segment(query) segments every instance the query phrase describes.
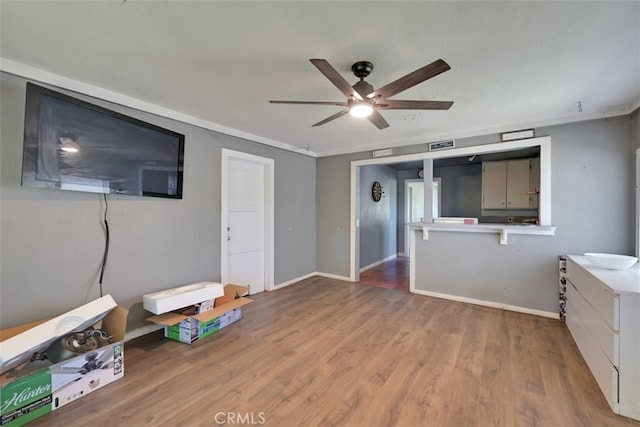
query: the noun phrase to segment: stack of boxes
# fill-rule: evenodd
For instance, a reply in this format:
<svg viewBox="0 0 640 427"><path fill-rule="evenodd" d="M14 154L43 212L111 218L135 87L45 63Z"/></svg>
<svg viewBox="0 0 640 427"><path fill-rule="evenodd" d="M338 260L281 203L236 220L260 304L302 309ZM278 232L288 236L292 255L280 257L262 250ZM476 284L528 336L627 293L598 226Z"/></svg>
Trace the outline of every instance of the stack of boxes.
<svg viewBox="0 0 640 427"><path fill-rule="evenodd" d="M0 331L0 426L21 426L92 392L124 376L124 342L128 310L117 305L111 296L107 295L53 319L39 321ZM201 282L144 296L143 301L144 308L157 314L147 319L163 326L167 338L191 344L212 334L241 319L241 307L253 301L248 298L249 288L245 286L207 282ZM71 354L63 361L31 360L34 354L46 356L47 350L72 333L87 331L97 327L111 337L111 343L81 354Z"/></svg>
<svg viewBox="0 0 640 427"><path fill-rule="evenodd" d="M164 333L167 338L190 344L207 337L217 332L221 329L235 322L241 318L241 307L253 301L245 297L249 291L249 287L230 284L224 285L212 282L201 282L199 283L143 296L143 304L144 308L156 314L148 318L147 320L164 326Z"/></svg>

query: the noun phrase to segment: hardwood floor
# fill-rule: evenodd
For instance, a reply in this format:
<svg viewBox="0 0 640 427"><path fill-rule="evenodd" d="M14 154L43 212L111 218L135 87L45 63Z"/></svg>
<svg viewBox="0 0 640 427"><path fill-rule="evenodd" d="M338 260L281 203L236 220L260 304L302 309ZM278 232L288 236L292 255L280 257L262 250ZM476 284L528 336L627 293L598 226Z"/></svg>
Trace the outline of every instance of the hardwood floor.
<svg viewBox="0 0 640 427"><path fill-rule="evenodd" d="M518 426L525 425L572 426L640 426L639 422L612 414L564 325L556 320L329 279L314 277L274 292L257 294L253 303L243 307L243 318L226 329L191 346L163 339L156 333L125 344L125 377L35 421L32 425L99 426L203 426L222 425L311 426Z"/></svg>
<svg viewBox="0 0 640 427"><path fill-rule="evenodd" d="M409 292L409 258L400 256L391 260L365 271L360 274L360 283L366 285Z"/></svg>

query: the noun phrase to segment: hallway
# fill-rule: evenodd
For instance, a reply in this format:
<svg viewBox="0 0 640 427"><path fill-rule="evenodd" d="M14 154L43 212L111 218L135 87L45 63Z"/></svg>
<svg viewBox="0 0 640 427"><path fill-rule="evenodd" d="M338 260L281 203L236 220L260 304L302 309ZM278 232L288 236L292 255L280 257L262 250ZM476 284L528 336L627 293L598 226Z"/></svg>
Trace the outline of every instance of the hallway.
<svg viewBox="0 0 640 427"><path fill-rule="evenodd" d="M394 289L407 292L409 291L409 257L398 256L394 259L379 265L361 273L359 283L365 285L390 289Z"/></svg>

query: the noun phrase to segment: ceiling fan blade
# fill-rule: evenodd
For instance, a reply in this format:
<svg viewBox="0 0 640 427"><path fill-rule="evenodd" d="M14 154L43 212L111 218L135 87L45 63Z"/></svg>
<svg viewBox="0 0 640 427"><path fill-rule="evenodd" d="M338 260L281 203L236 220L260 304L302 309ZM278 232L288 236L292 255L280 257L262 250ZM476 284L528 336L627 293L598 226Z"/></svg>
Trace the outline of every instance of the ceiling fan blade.
<svg viewBox="0 0 640 427"><path fill-rule="evenodd" d="M377 108L384 109L409 110L448 110L453 105L454 101L433 101L423 100L425 101L417 100L386 100L376 103Z"/></svg>
<svg viewBox="0 0 640 427"><path fill-rule="evenodd" d="M354 97L359 100L363 99L359 93L354 90L351 86L337 70L329 64L329 62L323 59L310 59L310 62L326 77L348 98Z"/></svg>
<svg viewBox="0 0 640 427"><path fill-rule="evenodd" d="M373 99L377 97L383 100L414 86L426 80L436 76L450 69L450 67L443 59L439 59L431 63L390 83L369 94L368 98Z"/></svg>
<svg viewBox="0 0 640 427"><path fill-rule="evenodd" d="M313 127L320 126L325 124L342 116L348 113L349 109L347 108L311 126Z"/></svg>
<svg viewBox="0 0 640 427"><path fill-rule="evenodd" d="M287 101L271 100L268 102L275 104L295 104L318 105L328 105L343 106L345 107L349 104L346 102L334 102L312 101Z"/></svg>
<svg viewBox="0 0 640 427"><path fill-rule="evenodd" d="M379 129L381 130L386 128L390 126L389 124L382 116L375 108L371 115L367 116L367 119L372 123Z"/></svg>

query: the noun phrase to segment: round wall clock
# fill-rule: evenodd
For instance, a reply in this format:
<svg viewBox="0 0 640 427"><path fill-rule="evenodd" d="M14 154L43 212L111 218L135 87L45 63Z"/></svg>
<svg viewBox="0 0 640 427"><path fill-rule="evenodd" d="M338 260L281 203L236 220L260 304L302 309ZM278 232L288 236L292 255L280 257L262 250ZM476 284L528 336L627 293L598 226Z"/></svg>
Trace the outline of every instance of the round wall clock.
<svg viewBox="0 0 640 427"><path fill-rule="evenodd" d="M382 196L382 188L381 184L377 181L376 180L373 184L372 189L372 197L374 201L375 202L379 202Z"/></svg>

